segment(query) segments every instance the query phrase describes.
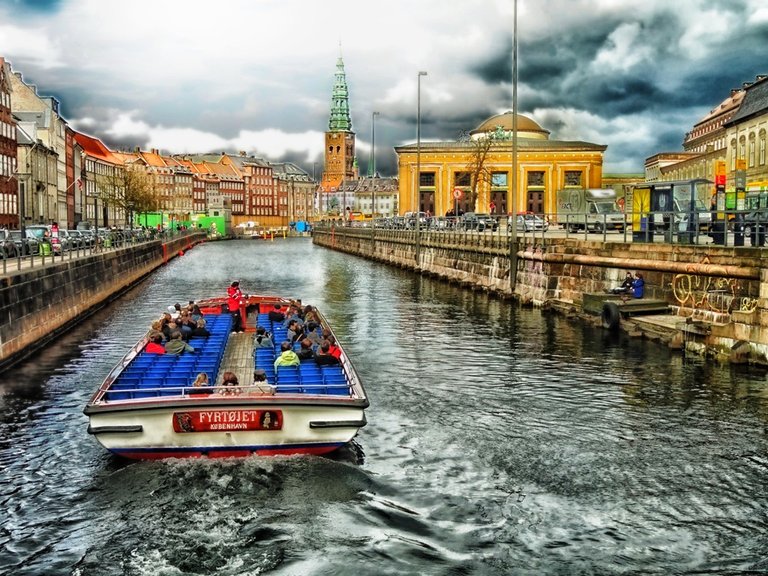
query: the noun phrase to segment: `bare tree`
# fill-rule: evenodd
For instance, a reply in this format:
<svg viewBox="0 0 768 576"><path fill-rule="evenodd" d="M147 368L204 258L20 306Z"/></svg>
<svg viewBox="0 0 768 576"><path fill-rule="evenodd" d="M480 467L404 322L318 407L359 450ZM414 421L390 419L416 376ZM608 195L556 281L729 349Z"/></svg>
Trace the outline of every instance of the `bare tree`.
<svg viewBox="0 0 768 576"><path fill-rule="evenodd" d="M160 209L160 201L155 184L155 178L137 166L128 165L123 168L119 168L109 173L97 177L98 196L105 202L122 209L127 223L131 215L135 213L143 213L156 211Z"/></svg>
<svg viewBox="0 0 768 576"><path fill-rule="evenodd" d="M492 147L498 141L492 133L478 138L469 140L472 148L470 154L470 160L466 167L470 177L471 196L470 201L472 206L477 210L481 207L487 206L487 200L486 195L489 189L489 184L491 180L491 172L486 166L487 159Z"/></svg>

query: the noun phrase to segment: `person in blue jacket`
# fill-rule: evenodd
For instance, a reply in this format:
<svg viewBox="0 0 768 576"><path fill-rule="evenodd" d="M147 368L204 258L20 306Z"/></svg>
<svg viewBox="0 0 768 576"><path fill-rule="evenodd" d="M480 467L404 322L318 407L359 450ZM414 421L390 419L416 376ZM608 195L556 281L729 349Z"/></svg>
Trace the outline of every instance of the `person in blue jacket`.
<svg viewBox="0 0 768 576"><path fill-rule="evenodd" d="M645 282L641 273L637 272L635 275L635 279L632 285L632 294L634 298L643 298L644 294L644 288Z"/></svg>

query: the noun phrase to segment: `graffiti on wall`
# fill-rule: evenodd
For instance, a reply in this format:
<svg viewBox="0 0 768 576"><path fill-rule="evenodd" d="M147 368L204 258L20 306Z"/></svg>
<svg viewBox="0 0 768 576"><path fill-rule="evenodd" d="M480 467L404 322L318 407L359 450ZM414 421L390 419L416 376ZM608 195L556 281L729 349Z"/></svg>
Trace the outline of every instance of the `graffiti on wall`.
<svg viewBox="0 0 768 576"><path fill-rule="evenodd" d="M740 296L741 286L739 281L732 278L703 276L695 274L678 274L672 280L671 287L675 298L681 307L710 310L715 312L726 313L736 310L751 312L756 309L758 302L756 298L745 296Z"/></svg>

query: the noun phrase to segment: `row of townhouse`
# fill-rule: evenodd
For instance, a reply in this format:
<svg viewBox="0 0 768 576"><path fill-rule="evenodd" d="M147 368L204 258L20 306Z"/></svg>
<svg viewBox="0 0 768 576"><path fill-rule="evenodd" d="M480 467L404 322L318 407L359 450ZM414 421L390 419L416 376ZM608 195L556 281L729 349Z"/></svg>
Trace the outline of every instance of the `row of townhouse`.
<svg viewBox="0 0 768 576"><path fill-rule="evenodd" d="M25 83L19 73L13 71L9 63L0 56L0 227L18 228L23 221L25 225L56 222L62 227L73 228L85 222L95 226L120 226L142 222L138 215L148 211L159 212L164 222L190 223L196 215L222 216L233 225L250 222L265 226L285 226L297 220L313 221L317 216L316 185L310 175L293 163L272 163L245 153L185 155L162 154L157 150L112 151L99 139L73 129L59 113L59 101L52 97L39 97L36 86ZM136 180L136 174L144 175L143 180Z"/></svg>
<svg viewBox="0 0 768 576"><path fill-rule="evenodd" d="M645 159L645 178L648 182L683 180L702 178L715 182L719 173L725 177L726 200L730 200L732 193L739 187L766 197L761 202L760 208L768 207L768 75L757 75L754 81L744 82L740 88L731 89L726 98L702 117L684 137L682 152L662 152ZM730 209L745 209L742 203L729 202L726 207Z"/></svg>

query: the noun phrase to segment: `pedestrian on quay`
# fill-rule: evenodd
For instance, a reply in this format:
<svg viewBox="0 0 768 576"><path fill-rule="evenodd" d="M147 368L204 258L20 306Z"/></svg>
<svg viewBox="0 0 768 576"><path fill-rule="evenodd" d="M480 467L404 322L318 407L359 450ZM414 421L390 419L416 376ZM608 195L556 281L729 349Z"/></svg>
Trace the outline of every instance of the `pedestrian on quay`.
<svg viewBox="0 0 768 576"><path fill-rule="evenodd" d="M638 272L635 275L635 279L632 285L632 293L633 297L638 299L643 298L644 294L644 290L645 282L642 274Z"/></svg>

